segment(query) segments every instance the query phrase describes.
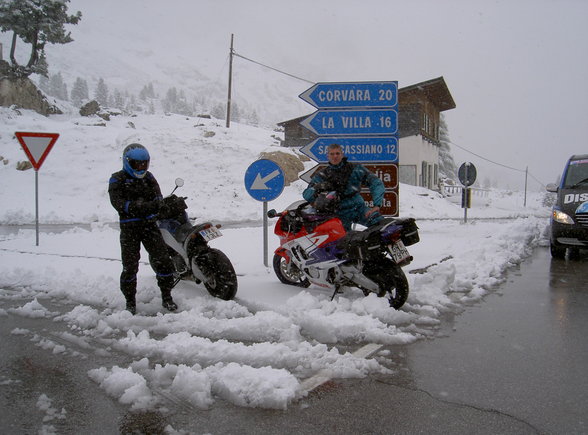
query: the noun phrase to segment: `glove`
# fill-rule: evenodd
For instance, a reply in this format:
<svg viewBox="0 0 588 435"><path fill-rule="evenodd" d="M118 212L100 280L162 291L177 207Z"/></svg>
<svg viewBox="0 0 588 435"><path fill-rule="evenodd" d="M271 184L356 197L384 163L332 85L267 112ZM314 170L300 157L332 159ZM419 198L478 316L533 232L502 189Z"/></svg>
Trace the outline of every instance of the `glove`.
<svg viewBox="0 0 588 435"><path fill-rule="evenodd" d="M323 182L316 183L313 187L315 191L317 194L321 192L326 192L334 190L331 183L327 181L321 181Z"/></svg>
<svg viewBox="0 0 588 435"><path fill-rule="evenodd" d="M155 199L157 200L141 202L140 207L140 208L144 214L152 214L157 213L160 209L162 205L162 201L159 199Z"/></svg>
<svg viewBox="0 0 588 435"><path fill-rule="evenodd" d="M159 217L164 219L168 218L168 217L170 213L170 207L166 202L162 202L161 206L158 211L158 215Z"/></svg>

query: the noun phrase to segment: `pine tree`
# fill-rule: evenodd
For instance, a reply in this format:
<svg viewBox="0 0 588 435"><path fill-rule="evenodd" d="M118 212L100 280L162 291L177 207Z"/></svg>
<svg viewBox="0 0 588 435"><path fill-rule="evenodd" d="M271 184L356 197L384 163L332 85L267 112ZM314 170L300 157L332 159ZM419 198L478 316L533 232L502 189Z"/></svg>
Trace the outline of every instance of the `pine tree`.
<svg viewBox="0 0 588 435"><path fill-rule="evenodd" d="M439 169L440 177L455 180L457 179L457 168L451 153L450 144L451 142L449 138L448 128L443 114L442 113L440 118L439 133L440 148L439 153Z"/></svg>
<svg viewBox="0 0 588 435"><path fill-rule="evenodd" d="M211 116L218 119L225 119L226 117L226 110L223 104L219 103L217 103L213 108L211 112Z"/></svg>
<svg viewBox="0 0 588 435"><path fill-rule="evenodd" d="M156 98L156 97L152 83L147 84L149 85L144 86L140 92L139 97L141 100L146 101L149 99Z"/></svg>
<svg viewBox="0 0 588 435"><path fill-rule="evenodd" d="M65 31L65 24L77 24L81 18L81 12L71 15L67 15L67 4L70 0L1 0L0 5L0 30L4 32L13 31L10 53L11 69L10 75L14 77L27 77L33 73L38 73L42 75L47 75L47 64L45 58L44 50L47 43L54 44L65 44L73 41L71 33ZM31 53L27 65L19 65L15 56L17 41L18 37L26 44L31 44Z"/></svg>
<svg viewBox="0 0 588 435"><path fill-rule="evenodd" d="M68 96L66 84L64 82L61 73L51 75L49 79L49 84L48 88L47 93L52 96L62 100L68 100Z"/></svg>
<svg viewBox="0 0 588 435"><path fill-rule="evenodd" d="M163 107L165 112L174 113L175 113L175 109L178 101L178 93L176 87L171 87L173 88L168 89L165 99L162 101Z"/></svg>
<svg viewBox="0 0 588 435"><path fill-rule="evenodd" d="M242 114L240 106L236 103L231 104L231 120L232 120L236 122L242 122Z"/></svg>
<svg viewBox="0 0 588 435"><path fill-rule="evenodd" d="M95 91L94 96L96 100L100 105L104 107L108 105L109 98L108 89L108 88L103 79L104 78L100 78L97 84Z"/></svg>
<svg viewBox="0 0 588 435"><path fill-rule="evenodd" d="M113 107L114 107L121 110L124 109L125 103L125 99L121 92L117 89L115 89L113 93Z"/></svg>
<svg viewBox="0 0 588 435"><path fill-rule="evenodd" d="M84 101L89 100L89 94L87 82L79 77L75 81L73 87L71 91L71 100L73 104L77 107L81 107Z"/></svg>

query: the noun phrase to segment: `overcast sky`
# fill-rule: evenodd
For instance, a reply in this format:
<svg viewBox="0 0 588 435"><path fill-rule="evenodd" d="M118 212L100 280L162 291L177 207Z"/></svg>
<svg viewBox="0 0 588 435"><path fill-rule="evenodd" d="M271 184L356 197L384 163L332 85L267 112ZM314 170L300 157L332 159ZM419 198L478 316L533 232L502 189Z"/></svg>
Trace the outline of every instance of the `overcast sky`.
<svg viewBox="0 0 588 435"><path fill-rule="evenodd" d="M226 33L235 32L237 50L256 59L263 59L311 81L399 80L400 88L443 75L457 105L456 109L445 112L452 142L497 162L523 170L528 166L531 173L544 183L555 181L569 155L588 152L585 128L587 115L585 109L588 98L588 2L583 0L509 0L505 1L437 0L395 1L388 0L338 1L267 1L218 2L218 20L227 32L220 32L226 45ZM457 163L469 159L479 166L481 180L485 172L499 168L453 147ZM523 174L508 170L496 172L524 182ZM240 11L231 12L233 2L241 5Z"/></svg>
<svg viewBox="0 0 588 435"><path fill-rule="evenodd" d="M160 69L166 72L166 64L194 62L201 71L226 86L228 52L231 32L235 35L235 49L240 54L313 82L340 81L399 81L399 88L443 76L456 103L456 109L445 112L456 162L472 161L478 168L479 179L496 178L513 181L512 187L523 188L525 174L493 165L458 148L464 148L501 164L522 170L526 168L543 183L554 182L568 157L575 153L587 153L585 109L588 98L588 1L584 0L267 0L105 0L71 0L70 12L81 10L84 15L80 24L71 28L75 43L48 49L48 59L60 51L87 46L90 37L98 44L114 37L117 44L128 49L136 45L138 56L150 59L145 47L152 47L159 57ZM241 70L258 71L247 83L236 81L235 87L257 86L257 95L261 95L268 84L262 68L237 58L234 64L236 76ZM113 47L96 47L90 50L95 68L106 65L113 72L121 62L109 64L107 56L113 53ZM283 89L294 101L310 84L282 76L293 85ZM311 113L314 108L296 105L295 116ZM99 31L88 24L101 20Z"/></svg>

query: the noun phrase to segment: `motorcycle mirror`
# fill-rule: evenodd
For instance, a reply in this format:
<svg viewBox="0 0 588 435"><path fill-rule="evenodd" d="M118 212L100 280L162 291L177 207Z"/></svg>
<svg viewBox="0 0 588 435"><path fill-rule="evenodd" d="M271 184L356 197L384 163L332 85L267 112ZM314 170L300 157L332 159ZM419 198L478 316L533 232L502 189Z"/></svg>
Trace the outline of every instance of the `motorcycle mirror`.
<svg viewBox="0 0 588 435"><path fill-rule="evenodd" d="M182 187L184 184L184 180L181 178L176 178L175 181L175 187L172 191L170 195L171 197L178 187Z"/></svg>
<svg viewBox="0 0 588 435"><path fill-rule="evenodd" d="M275 209L272 209L267 212L267 216L270 218L273 218L277 216L277 213Z"/></svg>

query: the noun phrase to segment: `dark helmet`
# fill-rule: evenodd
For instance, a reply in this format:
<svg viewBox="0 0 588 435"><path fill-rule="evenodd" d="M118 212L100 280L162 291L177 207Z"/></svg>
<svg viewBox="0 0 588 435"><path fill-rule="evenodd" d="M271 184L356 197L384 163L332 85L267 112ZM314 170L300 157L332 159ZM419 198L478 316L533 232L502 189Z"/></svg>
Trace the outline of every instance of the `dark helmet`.
<svg viewBox="0 0 588 435"><path fill-rule="evenodd" d="M144 178L149 167L150 157L149 153L143 145L134 142L126 147L123 152L123 169L130 175L135 178Z"/></svg>
<svg viewBox="0 0 588 435"><path fill-rule="evenodd" d="M316 211L321 214L331 214L336 212L339 206L340 202L339 196L335 190L330 192L324 192L319 194L316 198L313 204Z"/></svg>

